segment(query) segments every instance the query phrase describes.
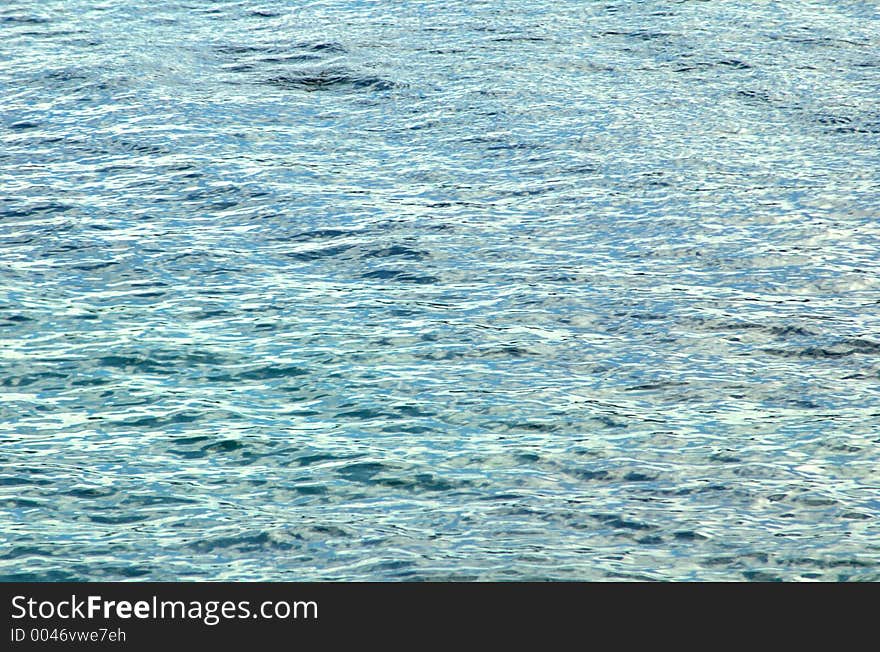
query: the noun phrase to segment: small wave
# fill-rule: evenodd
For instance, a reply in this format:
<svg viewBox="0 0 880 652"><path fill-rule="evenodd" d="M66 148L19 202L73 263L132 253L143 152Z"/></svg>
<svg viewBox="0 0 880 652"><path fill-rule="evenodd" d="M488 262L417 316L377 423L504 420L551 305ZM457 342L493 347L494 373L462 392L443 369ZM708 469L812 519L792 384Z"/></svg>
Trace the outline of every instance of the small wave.
<svg viewBox="0 0 880 652"><path fill-rule="evenodd" d="M435 276L414 274L408 271L400 270L382 269L384 270L377 270L363 274L361 278L368 279L390 280L408 283L429 285L439 283L439 279Z"/></svg>
<svg viewBox="0 0 880 652"><path fill-rule="evenodd" d="M626 517L620 514L606 513L595 513L590 515L590 517L600 522L605 526L618 529L644 531L657 529L658 528L654 525Z"/></svg>
<svg viewBox="0 0 880 652"><path fill-rule="evenodd" d="M813 358L817 359L828 358L841 358L859 354L866 355L875 355L880 354L880 343L864 339L854 338L842 341L830 346L812 346L787 349L777 348L765 348L761 350L771 355L789 358Z"/></svg>
<svg viewBox="0 0 880 652"><path fill-rule="evenodd" d="M215 552L221 550L232 550L238 552L254 552L266 550L290 550L296 546L295 541L302 537L286 535L280 536L273 532L261 531L253 533L247 533L231 536L222 536L198 540L191 543L190 547L198 552Z"/></svg>
<svg viewBox="0 0 880 652"><path fill-rule="evenodd" d="M242 55L284 55L289 54L293 51L299 51L322 52L342 54L347 51L343 45L337 42L305 42L286 45L247 45L227 44L215 46L214 50L220 54L237 56Z"/></svg>
<svg viewBox="0 0 880 652"><path fill-rule="evenodd" d="M313 73L287 74L268 79L263 83L284 89L302 90L307 92L341 90L365 90L386 91L394 89L397 85L395 82L375 76L361 75L345 70L325 70Z"/></svg>
<svg viewBox="0 0 880 652"><path fill-rule="evenodd" d="M318 260L323 258L339 256L352 248L352 245L338 245L289 254L293 258L303 261L309 261Z"/></svg>
<svg viewBox="0 0 880 652"><path fill-rule="evenodd" d="M375 258L387 258L391 257L404 258L414 260L423 260L429 257L428 252L414 249L399 245L393 245L380 249L375 249L368 252L363 255L364 259Z"/></svg>
<svg viewBox="0 0 880 652"><path fill-rule="evenodd" d="M281 379L306 375L309 373L306 369L296 365L268 365L255 368L245 372L235 375L236 378L242 380L268 380Z"/></svg>
<svg viewBox="0 0 880 652"><path fill-rule="evenodd" d="M26 25L47 24L51 22L48 18L37 16L4 16L0 18L0 23L17 24Z"/></svg>

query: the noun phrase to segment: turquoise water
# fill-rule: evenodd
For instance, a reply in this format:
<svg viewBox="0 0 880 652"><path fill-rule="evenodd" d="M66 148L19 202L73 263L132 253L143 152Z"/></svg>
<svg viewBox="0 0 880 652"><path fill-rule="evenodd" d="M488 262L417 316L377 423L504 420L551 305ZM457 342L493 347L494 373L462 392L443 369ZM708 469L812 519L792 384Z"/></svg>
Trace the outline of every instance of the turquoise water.
<svg viewBox="0 0 880 652"><path fill-rule="evenodd" d="M880 9L871 2L362 2L5 1L0 9L0 574L4 580L572 580L880 580Z"/></svg>

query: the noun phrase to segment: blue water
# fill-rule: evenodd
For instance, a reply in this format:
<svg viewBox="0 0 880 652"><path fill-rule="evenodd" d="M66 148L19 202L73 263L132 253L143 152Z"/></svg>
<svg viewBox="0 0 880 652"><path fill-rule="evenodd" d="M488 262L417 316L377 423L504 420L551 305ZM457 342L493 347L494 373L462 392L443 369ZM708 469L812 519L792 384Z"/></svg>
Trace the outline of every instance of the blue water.
<svg viewBox="0 0 880 652"><path fill-rule="evenodd" d="M880 580L880 10L875 2L682 2L574 1L321 2L5 0L0 11L0 574L3 580L564 580Z"/></svg>

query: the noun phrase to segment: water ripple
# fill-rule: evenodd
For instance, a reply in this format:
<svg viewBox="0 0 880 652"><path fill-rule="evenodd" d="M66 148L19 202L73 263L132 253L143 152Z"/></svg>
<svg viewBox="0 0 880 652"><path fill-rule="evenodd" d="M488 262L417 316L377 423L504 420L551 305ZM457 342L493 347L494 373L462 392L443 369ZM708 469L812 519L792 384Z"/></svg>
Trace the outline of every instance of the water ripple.
<svg viewBox="0 0 880 652"><path fill-rule="evenodd" d="M879 580L880 576L880 391L880 104L880 16L865 3L510 3L319 3L261 8L206 0L114 3L9 0L0 10L0 184L0 578L7 580Z"/></svg>

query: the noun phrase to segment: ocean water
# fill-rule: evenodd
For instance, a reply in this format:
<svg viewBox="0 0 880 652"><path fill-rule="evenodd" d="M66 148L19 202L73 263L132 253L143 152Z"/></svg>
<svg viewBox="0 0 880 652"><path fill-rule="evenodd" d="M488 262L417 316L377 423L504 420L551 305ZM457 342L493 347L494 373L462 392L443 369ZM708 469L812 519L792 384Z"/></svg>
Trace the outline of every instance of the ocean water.
<svg viewBox="0 0 880 652"><path fill-rule="evenodd" d="M385 1L331 0L318 2L5 0L0 7L0 580L880 580L880 9L875 2Z"/></svg>

